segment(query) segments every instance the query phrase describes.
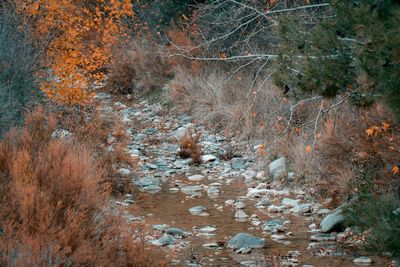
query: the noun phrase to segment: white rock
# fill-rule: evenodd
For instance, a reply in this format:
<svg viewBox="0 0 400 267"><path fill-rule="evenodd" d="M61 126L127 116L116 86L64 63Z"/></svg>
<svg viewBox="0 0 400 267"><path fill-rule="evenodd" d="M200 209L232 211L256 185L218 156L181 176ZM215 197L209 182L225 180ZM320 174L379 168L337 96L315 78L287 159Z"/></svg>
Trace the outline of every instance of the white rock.
<svg viewBox="0 0 400 267"><path fill-rule="evenodd" d="M286 170L286 158L284 157L280 157L268 165L268 167L269 173L272 178L273 181L277 180L281 177L286 175L287 171Z"/></svg>
<svg viewBox="0 0 400 267"><path fill-rule="evenodd" d="M203 155L201 158L203 163L214 161L216 160L216 157L213 155Z"/></svg>
<svg viewBox="0 0 400 267"><path fill-rule="evenodd" d="M288 207L293 207L291 208L298 206L299 204L298 205L298 200L296 200L288 198L284 198L282 201L282 205L284 205Z"/></svg>
<svg viewBox="0 0 400 267"><path fill-rule="evenodd" d="M237 209L243 209L246 205L242 202L236 202L235 204L234 202L234 207Z"/></svg>
<svg viewBox="0 0 400 267"><path fill-rule="evenodd" d="M202 175L196 174L198 175L193 175L186 177L189 179L187 180L194 181L200 181L204 179L205 177Z"/></svg>
<svg viewBox="0 0 400 267"><path fill-rule="evenodd" d="M248 198L254 198L261 197L261 196L266 194L269 191L266 189L261 189L252 188L248 190L250 191L246 194L247 199Z"/></svg>
<svg viewBox="0 0 400 267"><path fill-rule="evenodd" d="M358 258L357 258L352 261L356 264L368 264L372 263L372 261L369 257L363 256Z"/></svg>
<svg viewBox="0 0 400 267"><path fill-rule="evenodd" d="M246 180L252 179L256 176L256 172L251 170L248 170L246 171L242 174Z"/></svg>
<svg viewBox="0 0 400 267"><path fill-rule="evenodd" d="M243 211L241 210L237 211L235 214L235 218L240 219L248 218L250 216L248 215Z"/></svg>

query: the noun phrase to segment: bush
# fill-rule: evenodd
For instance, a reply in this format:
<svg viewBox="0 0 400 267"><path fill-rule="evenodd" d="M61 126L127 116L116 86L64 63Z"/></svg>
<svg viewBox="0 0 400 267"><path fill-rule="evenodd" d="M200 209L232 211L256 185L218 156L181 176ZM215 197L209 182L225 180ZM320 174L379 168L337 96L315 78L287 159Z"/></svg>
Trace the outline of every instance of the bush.
<svg viewBox="0 0 400 267"><path fill-rule="evenodd" d="M165 80L171 73L170 69L164 58L163 58L158 54L156 49L149 44L140 44L137 42L132 41L131 43L125 46L121 46L115 49L112 58L112 62L109 68L109 76L107 82L107 86L109 90L115 93L127 94L131 94L133 93L140 96L148 95L156 92L160 92L164 84Z"/></svg>
<svg viewBox="0 0 400 267"><path fill-rule="evenodd" d="M378 197L368 194L363 196L353 205L346 210L346 214L349 220L353 225L358 227L362 230L367 231L366 247L368 251L378 254L383 254L390 253L390 256L400 260L400 245L398 241L400 238L400 198L398 193L394 194L390 194Z"/></svg>
<svg viewBox="0 0 400 267"><path fill-rule="evenodd" d="M142 243L132 240L133 232L118 214L108 215L107 194L107 178L101 163L97 161L91 148L72 136L62 139L55 139L50 136L56 128L56 119L42 109L38 109L26 118L26 126L20 130L16 129L6 135L0 146L0 217L2 233L0 237L0 263L9 266L77 265L94 266L151 266L155 263L143 249Z"/></svg>
<svg viewBox="0 0 400 267"><path fill-rule="evenodd" d="M400 5L398 1L391 0L385 1L368 0L358 1L337 0L331 2L330 8L319 14L322 18L311 25L300 22L301 17L289 16L281 17L280 25L279 58L279 70L274 77L280 85L286 85L295 93L299 94L312 92L316 92L328 97L333 97L344 92L354 93L352 99L354 103L360 106L370 105L376 99L383 98L390 106L395 113L400 114L400 105L399 52L398 48L400 43L399 33L400 13Z"/></svg>
<svg viewBox="0 0 400 267"><path fill-rule="evenodd" d="M34 75L38 68L38 58L41 51L31 44L31 35L21 18L10 5L5 5L4 3L0 5L0 138L9 128L22 124L22 113L40 98L40 94L36 84Z"/></svg>

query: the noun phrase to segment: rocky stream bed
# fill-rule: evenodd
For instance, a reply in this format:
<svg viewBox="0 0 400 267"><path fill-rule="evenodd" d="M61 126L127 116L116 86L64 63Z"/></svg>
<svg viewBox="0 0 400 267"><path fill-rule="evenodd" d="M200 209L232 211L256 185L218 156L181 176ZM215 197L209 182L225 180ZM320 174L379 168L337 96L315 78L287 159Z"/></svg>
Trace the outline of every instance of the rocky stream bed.
<svg viewBox="0 0 400 267"><path fill-rule="evenodd" d="M124 215L141 234L145 240L157 249L163 250L171 266L350 266L364 265L377 266L388 266L390 261L386 259L367 255L358 248L362 240L352 233L351 229L342 227L344 218L340 210L330 210L310 196L311 188L291 188L290 182L296 174L287 169L286 160L283 156L268 164L264 156L258 153L260 144L238 141L233 137L229 140L203 125L194 122L191 116L174 114L167 111L159 104L151 104L147 102L133 103L129 100L125 104L104 93L99 93L96 98L103 104L100 108L103 114L117 114L121 119L130 138L130 143L127 148L130 155L137 160L137 166L118 166L118 172L133 179L134 190L124 198L113 200L114 204L123 210ZM178 157L179 141L188 128L201 135L200 141L204 151L202 165L191 165L191 159L182 159ZM231 159L222 160L228 149L234 151ZM287 182L283 185L278 178L285 174ZM113 139L110 135L110 149L113 149Z"/></svg>

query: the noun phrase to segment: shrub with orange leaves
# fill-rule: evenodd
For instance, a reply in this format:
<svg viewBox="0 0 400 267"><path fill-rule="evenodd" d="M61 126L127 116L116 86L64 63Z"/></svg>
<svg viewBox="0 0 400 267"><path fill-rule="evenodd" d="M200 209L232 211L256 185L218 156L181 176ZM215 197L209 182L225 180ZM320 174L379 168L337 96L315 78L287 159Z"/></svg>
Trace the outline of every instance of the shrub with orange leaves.
<svg viewBox="0 0 400 267"><path fill-rule="evenodd" d="M47 38L51 40L47 51L46 58L49 70L41 74L41 88L47 95L51 99L64 104L81 104L90 101L91 97L89 90L90 85L105 78L104 67L110 62L111 49L127 34L123 20L133 16L132 2L128 0L95 0L90 2L67 0L34 0L18 1L18 7L21 12L31 17L34 24L35 33L37 38Z"/></svg>
<svg viewBox="0 0 400 267"><path fill-rule="evenodd" d="M0 266L62 266L66 265L77 266L156 266L156 259L149 257L149 251L145 251L142 242L133 240L132 227L116 214L111 215L103 211L109 209L106 205L107 195L104 190L105 173L101 163L96 160L92 149L73 135L64 139L53 138L52 133L56 128L57 120L42 108L26 117L26 126L22 129L8 133L0 144L0 219L1 223L0 246Z"/></svg>
<svg viewBox="0 0 400 267"><path fill-rule="evenodd" d="M183 137L181 139L179 145L180 145L178 155L182 158L190 158L192 159L192 163L197 164L203 163L201 158L203 151L202 147L199 142L201 136L197 134L193 134L192 130L187 130Z"/></svg>

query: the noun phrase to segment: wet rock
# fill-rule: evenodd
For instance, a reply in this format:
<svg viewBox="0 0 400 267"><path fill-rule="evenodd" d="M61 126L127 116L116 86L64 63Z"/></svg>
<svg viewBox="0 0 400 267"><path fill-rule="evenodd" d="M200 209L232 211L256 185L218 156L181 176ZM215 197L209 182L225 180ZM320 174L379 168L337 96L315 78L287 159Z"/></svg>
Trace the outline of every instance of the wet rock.
<svg viewBox="0 0 400 267"><path fill-rule="evenodd" d="M192 176L188 176L188 180L193 181L200 181L204 179L205 177L202 175L190 175Z"/></svg>
<svg viewBox="0 0 400 267"><path fill-rule="evenodd" d="M208 214L206 212L207 209L203 206L197 206L190 208L189 211L192 215L203 216L207 216Z"/></svg>
<svg viewBox="0 0 400 267"><path fill-rule="evenodd" d="M331 214L325 217L322 221L320 225L321 231L325 233L333 231L338 229L343 228L344 224L345 224L346 220L345 216L343 215L341 209L338 209L338 210Z"/></svg>
<svg viewBox="0 0 400 267"><path fill-rule="evenodd" d="M242 158L233 158L231 161L231 168L235 170L239 170L246 169L246 161Z"/></svg>
<svg viewBox="0 0 400 267"><path fill-rule="evenodd" d="M274 181L280 180L278 179L286 175L286 158L284 157L280 157L268 165L268 167L269 173L272 178L273 182Z"/></svg>
<svg viewBox="0 0 400 267"><path fill-rule="evenodd" d="M336 236L332 234L316 234L318 235L314 235L310 237L310 240L316 242L333 241L337 240L336 239Z"/></svg>
<svg viewBox="0 0 400 267"><path fill-rule="evenodd" d="M185 237L189 235L190 234L186 232L179 228L172 227L167 229L166 228L165 232L170 235L175 236L181 237L181 238Z"/></svg>
<svg viewBox="0 0 400 267"><path fill-rule="evenodd" d="M211 162L216 160L216 157L213 155L203 155L201 158L203 163Z"/></svg>
<svg viewBox="0 0 400 267"><path fill-rule="evenodd" d="M298 205L298 200L291 199L289 198L284 198L281 203L282 203L282 205L293 208L294 207L298 206L299 204Z"/></svg>
<svg viewBox="0 0 400 267"><path fill-rule="evenodd" d="M167 234L165 234L159 239L158 239L151 241L152 244L158 246L174 245L175 239L171 236Z"/></svg>
<svg viewBox="0 0 400 267"><path fill-rule="evenodd" d="M372 263L372 260L368 257L364 256L360 256L362 257L359 257L353 260L354 263L356 264L363 265L367 265Z"/></svg>
<svg viewBox="0 0 400 267"><path fill-rule="evenodd" d="M248 248L261 248L265 247L267 241L263 238L259 238L247 233L238 233L238 234L228 241L227 246L229 248L235 249Z"/></svg>

